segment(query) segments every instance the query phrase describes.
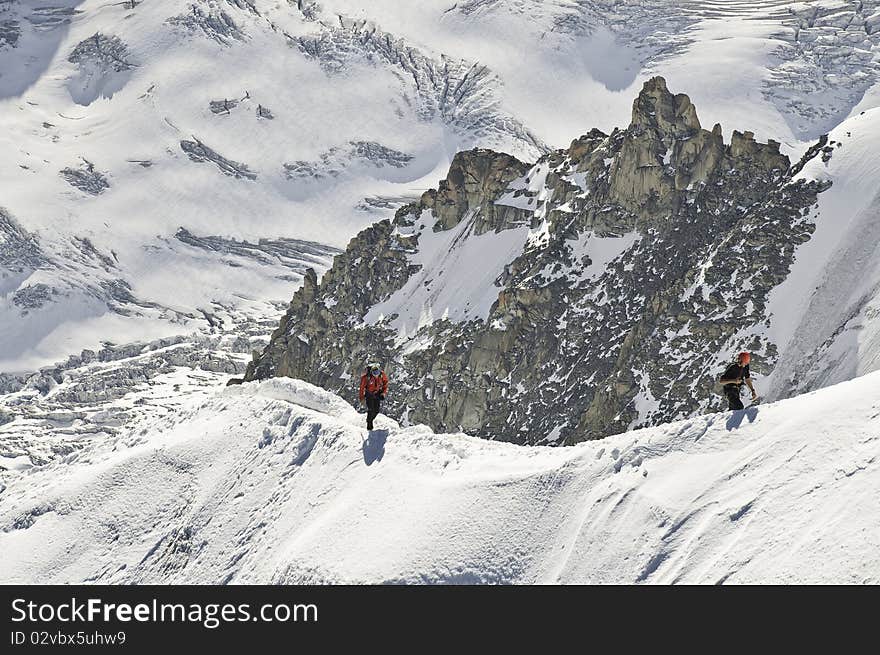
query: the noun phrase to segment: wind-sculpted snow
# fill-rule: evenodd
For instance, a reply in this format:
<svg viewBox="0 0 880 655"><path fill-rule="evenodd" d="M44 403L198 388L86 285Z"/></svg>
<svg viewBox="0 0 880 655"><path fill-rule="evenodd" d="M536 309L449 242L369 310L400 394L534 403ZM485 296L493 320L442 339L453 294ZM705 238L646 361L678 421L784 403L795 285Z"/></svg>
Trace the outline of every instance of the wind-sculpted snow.
<svg viewBox="0 0 880 655"><path fill-rule="evenodd" d="M382 415L370 434L362 427L363 416L333 394L296 380L274 380L205 393L170 413L43 467L29 468L14 457L0 458L6 471L0 506L0 547L5 554L0 583L207 584L236 583L379 583L452 584L463 583L770 584L774 583L875 584L880 583L877 487L880 482L880 441L875 404L880 378L874 374L806 396L743 411L712 414L563 449L518 447L455 434L435 434L423 426L402 428Z"/></svg>

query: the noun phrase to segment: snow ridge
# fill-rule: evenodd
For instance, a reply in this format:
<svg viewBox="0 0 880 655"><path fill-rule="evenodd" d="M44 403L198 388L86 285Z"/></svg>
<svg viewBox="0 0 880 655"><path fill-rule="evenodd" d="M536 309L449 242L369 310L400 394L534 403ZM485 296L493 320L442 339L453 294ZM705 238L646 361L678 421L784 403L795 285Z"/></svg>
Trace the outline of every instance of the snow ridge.
<svg viewBox="0 0 880 655"><path fill-rule="evenodd" d="M707 415L567 448L521 447L453 434L438 436L423 426L403 428L381 415L372 434L362 428L363 417L340 398L300 380L282 379L228 388L192 402L178 412L41 469L10 471L0 506L0 545L4 553L2 583L613 583L878 583L880 536L876 488L880 480L877 399L880 373L813 393L749 410Z"/></svg>

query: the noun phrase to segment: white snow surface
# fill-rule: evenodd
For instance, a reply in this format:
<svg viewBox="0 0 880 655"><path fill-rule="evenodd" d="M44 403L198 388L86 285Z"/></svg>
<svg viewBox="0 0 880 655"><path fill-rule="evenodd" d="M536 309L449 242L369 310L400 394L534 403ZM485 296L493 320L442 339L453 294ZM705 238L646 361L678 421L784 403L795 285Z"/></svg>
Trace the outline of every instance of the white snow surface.
<svg viewBox="0 0 880 655"><path fill-rule="evenodd" d="M531 4L520 0L323 1L231 0L152 0L135 4L97 0L16 0L0 4L0 203L37 240L48 264L0 281L0 372L19 372L50 364L113 334L116 342L148 340L206 327L199 310L207 306L246 312L242 305L289 299L296 282L279 278L277 267L251 264L229 267L222 254L196 253L172 237L179 226L197 235L242 240L304 238L342 247L354 233L438 182L456 151L475 146L492 147L531 161L545 148L562 147L594 126L607 131L628 124L632 101L645 79L661 73L671 87L689 93L705 125L753 131L759 140L775 138L792 154L848 117L878 105L878 1L789 3L780 1L557 0ZM245 176L227 176L213 163L192 161L180 144L195 139L248 170ZM110 184L95 196L73 186L59 173L88 163ZM115 314L97 287L123 279L141 304ZM56 290L42 307L9 307L13 294L39 283ZM125 48L103 60L73 55L98 35ZM113 266L104 270L98 260L71 261L71 243L86 238ZM226 102L230 108L213 111L210 104Z"/></svg>
<svg viewBox="0 0 880 655"><path fill-rule="evenodd" d="M504 266L521 253L530 231L528 226L475 235L473 231L477 213L473 212L466 216L452 229L435 232L431 229L436 221L427 211L420 216L415 228L419 233L419 250L409 258L411 264L420 266L420 270L409 278L404 286L384 301L372 306L363 321L369 324L394 315L389 325L398 330L398 340L402 342L411 337L421 328L443 318L458 322L477 319L485 320L498 296L499 287L495 285L496 278L503 272Z"/></svg>
<svg viewBox="0 0 880 655"><path fill-rule="evenodd" d="M880 326L875 319L880 308L880 257L876 245L880 239L880 159L876 156L880 145L880 109L874 108L851 117L829 134L829 142L834 141L834 154L826 164L819 158L813 159L801 173L802 178L830 180L833 186L818 196L818 204L811 213L817 229L808 241L797 248L793 267L787 279L771 293L768 309L770 320L768 335L776 344L782 356L767 383L769 396L775 397L792 392L836 383L880 368Z"/></svg>
<svg viewBox="0 0 880 655"><path fill-rule="evenodd" d="M589 259L590 263L582 269L579 276L580 280L584 280L602 275L609 264L633 246L641 237L636 231L617 236L609 236L601 237L590 232L579 234L577 239L572 241L571 245L575 261L583 261L585 257Z"/></svg>
<svg viewBox="0 0 880 655"><path fill-rule="evenodd" d="M816 234L798 249L793 272L771 297L768 336L779 345L780 362L759 388L769 399L835 383L880 368L880 255L876 252L880 137L880 0L841 2L606 0L320 1L198 0L199 12L230 17L238 33L223 38L174 20L194 16L193 3L153 0L134 6L97 0L0 1L0 205L39 246L40 263L0 271L0 373L32 370L106 341L135 342L278 315L300 280L294 265L265 251L257 258L185 244L174 236L178 228L235 243L297 238L344 246L352 234L438 183L456 150L489 146L531 161L546 147L562 147L592 127L626 126L632 102L647 77L663 74L670 88L690 94L703 123L775 139L795 158L822 132L844 144L826 165L816 158L802 174L834 181L814 212ZM362 417L338 398L300 381L276 380L213 392L209 386L226 375L181 367L115 401L88 407L84 417L48 414L27 388L9 399L32 406L34 415L2 425L0 467L0 582L863 582L880 583L877 451L877 373L744 413L708 415L563 449L517 447L378 420L381 429L365 443ZM407 286L370 312L368 321L395 314L401 340L435 319L485 318L498 293L493 281L533 235L525 227L473 237L467 219L448 233L424 230L412 262L424 265ZM592 262L583 275L598 275L634 238L582 237L569 245ZM97 34L122 40L125 70L69 57ZM183 152L180 141L196 139L247 169L236 178ZM90 166L110 185L94 195L71 184L61 171ZM105 286L124 282L135 301L113 311ZM15 303L28 289L40 306ZM52 449L66 438L86 447ZM135 416L121 428L113 411ZM324 255L313 262L320 273L330 262ZM531 205L512 196L499 204ZM234 103L215 113L210 102Z"/></svg>
<svg viewBox="0 0 880 655"><path fill-rule="evenodd" d="M712 414L563 448L522 447L454 434L436 435L423 426L403 428L381 415L372 435L363 428L363 416L334 395L299 380L278 379L225 388L143 428L42 467L11 472L0 498L0 583L869 583L880 583L880 428L880 374L876 373L792 399L741 411Z"/></svg>

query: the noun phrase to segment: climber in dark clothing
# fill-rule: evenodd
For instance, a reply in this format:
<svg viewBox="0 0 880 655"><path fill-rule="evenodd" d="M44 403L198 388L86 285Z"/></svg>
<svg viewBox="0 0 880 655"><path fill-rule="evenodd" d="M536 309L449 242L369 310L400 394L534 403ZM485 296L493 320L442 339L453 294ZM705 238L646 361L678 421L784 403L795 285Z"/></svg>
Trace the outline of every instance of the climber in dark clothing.
<svg viewBox="0 0 880 655"><path fill-rule="evenodd" d="M737 357L735 362L731 363L720 378L719 382L723 387L725 395L729 402L729 409L734 410L742 410L744 406L740 398L740 391L742 384L746 384L751 392L752 396L752 402L756 401L758 397L752 384L749 371L750 354L747 352L741 352Z"/></svg>
<svg viewBox="0 0 880 655"><path fill-rule="evenodd" d="M380 404L384 399L387 392L388 384L388 377L381 369L379 363L372 362L367 365L365 373L361 376L359 392L359 399L362 404L366 401L367 411L367 430L373 430L373 422L380 410Z"/></svg>

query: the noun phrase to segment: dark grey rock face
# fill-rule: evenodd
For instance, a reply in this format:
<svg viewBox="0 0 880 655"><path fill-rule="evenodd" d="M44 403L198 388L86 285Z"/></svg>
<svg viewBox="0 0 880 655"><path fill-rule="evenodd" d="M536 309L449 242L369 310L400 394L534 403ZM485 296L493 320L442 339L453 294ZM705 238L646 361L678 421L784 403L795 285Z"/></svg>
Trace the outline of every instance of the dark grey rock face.
<svg viewBox="0 0 880 655"><path fill-rule="evenodd" d="M16 20L9 19L5 20L0 20L0 48L6 47L6 46L14 48L17 44L21 34L20 23Z"/></svg>
<svg viewBox="0 0 880 655"><path fill-rule="evenodd" d="M234 41L241 41L245 39L245 34L228 13L218 7L214 2L202 5L190 4L188 12L169 18L166 22L171 25L195 33L201 33L211 39L223 45L229 45Z"/></svg>
<svg viewBox="0 0 880 655"><path fill-rule="evenodd" d="M358 141L350 143L352 154L358 158L372 162L378 166L390 166L400 168L404 167L408 162L412 160L412 156L407 154L384 146L375 142Z"/></svg>
<svg viewBox="0 0 880 655"><path fill-rule="evenodd" d="M47 285L42 283L32 284L19 289L13 294L12 301L15 305L25 310L40 308L52 300L52 296L58 292Z"/></svg>
<svg viewBox="0 0 880 655"><path fill-rule="evenodd" d="M98 196L111 186L106 177L96 169L93 163L87 160L83 159L81 165L77 168L73 168L69 167L61 170L59 174L73 186L82 191L88 194Z"/></svg>
<svg viewBox="0 0 880 655"><path fill-rule="evenodd" d="M209 108L212 113L217 114L228 113L238 105L240 101L236 99L225 99L221 100L214 100L209 102Z"/></svg>
<svg viewBox="0 0 880 655"><path fill-rule="evenodd" d="M359 141L353 141L342 147L334 147L321 154L318 160L314 161L299 160L292 163L284 164L285 175L289 179L318 179L338 176L348 168L358 165L367 165L380 169L384 167L403 168L414 158L410 155L375 142Z"/></svg>
<svg viewBox="0 0 880 655"><path fill-rule="evenodd" d="M34 270L43 264L45 260L38 243L36 236L27 232L7 211L0 207L0 268L13 273L21 273L26 270Z"/></svg>
<svg viewBox="0 0 880 655"><path fill-rule="evenodd" d="M280 264L298 274L303 275L309 267L327 268L333 256L339 253L339 249L319 243L295 239L260 239L258 243L233 240L217 236L195 236L184 228L180 228L175 235L176 239L191 246L205 250L251 259L263 264Z"/></svg>
<svg viewBox="0 0 880 655"><path fill-rule="evenodd" d="M711 389L723 354L744 349L753 352L753 371L768 372L777 358L776 345L761 337L769 292L788 275L796 246L809 239L814 227L808 211L828 184L794 179L803 162L792 167L775 142L757 143L750 132L734 132L731 143L724 143L720 126L704 130L687 95L669 93L663 78L653 78L634 102L630 127L607 134L595 129L531 166L504 154L480 149L458 153L441 185L398 211L393 221L380 222L357 235L318 284L315 276L307 276L266 349L247 367L246 380L285 375L303 378L354 400L361 367L367 358L382 360L394 384L385 409L396 418L425 423L438 430L462 429L484 437L523 443L572 443L713 409ZM445 318L421 323L415 333L401 334L394 314L365 320L371 309L395 296L411 279L442 283L446 258L420 259L423 244L438 243L433 235L459 229L452 250L464 239L493 238L528 227L531 233L520 251L505 263L491 290L497 296L486 317L455 321ZM820 156L824 144L819 143L804 158ZM492 262L468 262L475 272Z"/></svg>
<svg viewBox="0 0 880 655"><path fill-rule="evenodd" d="M38 31L50 31L69 24L74 16L83 12L75 7L56 6L51 5L36 6L31 9L30 13L25 15L26 20Z"/></svg>
<svg viewBox="0 0 880 655"><path fill-rule="evenodd" d="M322 351L326 345L326 360L310 379L320 379L319 384L333 386L343 377L350 374L352 353L381 350L385 354L390 354L390 346L385 342L391 331L381 328L376 331L357 329L345 329L343 325L353 326L379 298L399 289L413 271L405 256L413 250L413 245L396 235L390 222L386 220L366 229L354 238L347 249L335 258L333 266L323 277L320 289L322 301L318 300L319 289L315 272L309 268L305 276L302 288L294 295L288 311L262 356L248 368L248 379L260 379L276 375L300 377L306 361L313 361L311 354L316 346ZM301 332L293 326L299 323L298 318L308 316L309 328ZM330 342L334 338L339 340L335 345ZM335 310L341 304L342 312Z"/></svg>
<svg viewBox="0 0 880 655"><path fill-rule="evenodd" d="M127 47L119 38L113 35L96 34L80 42L69 55L68 61L81 65L90 64L107 71L121 72L133 68L133 64L128 61L129 55Z"/></svg>
<svg viewBox="0 0 880 655"><path fill-rule="evenodd" d="M214 163L225 174L240 179L242 178L252 180L257 179L257 174L249 169L246 164L227 159L197 139L192 141L184 140L180 142L181 149L188 155L190 159L196 162L201 163L208 161Z"/></svg>
<svg viewBox="0 0 880 655"><path fill-rule="evenodd" d="M224 0L227 4L238 9L246 11L251 13L254 15L259 16L260 14L255 4L254 0Z"/></svg>

